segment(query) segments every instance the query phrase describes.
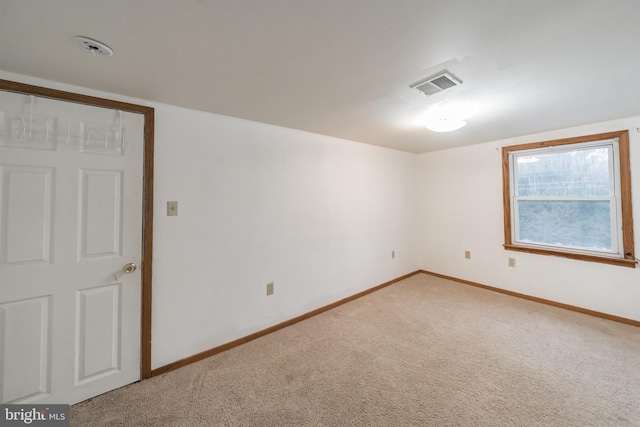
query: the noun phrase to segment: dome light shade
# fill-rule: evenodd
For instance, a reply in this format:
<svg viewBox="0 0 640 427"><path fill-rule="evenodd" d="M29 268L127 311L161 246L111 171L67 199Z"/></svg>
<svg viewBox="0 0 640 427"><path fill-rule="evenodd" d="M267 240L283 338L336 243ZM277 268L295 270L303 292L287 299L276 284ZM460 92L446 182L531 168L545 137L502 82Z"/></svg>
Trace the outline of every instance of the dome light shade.
<svg viewBox="0 0 640 427"><path fill-rule="evenodd" d="M441 103L432 106L423 118L423 125L429 130L436 132L451 132L459 129L467 125L466 119L475 113L475 107L469 104L453 103Z"/></svg>
<svg viewBox="0 0 640 427"><path fill-rule="evenodd" d="M428 130L441 133L446 132L451 132L459 129L467 125L466 121L454 118L440 117L442 118L432 118L426 121L425 126Z"/></svg>

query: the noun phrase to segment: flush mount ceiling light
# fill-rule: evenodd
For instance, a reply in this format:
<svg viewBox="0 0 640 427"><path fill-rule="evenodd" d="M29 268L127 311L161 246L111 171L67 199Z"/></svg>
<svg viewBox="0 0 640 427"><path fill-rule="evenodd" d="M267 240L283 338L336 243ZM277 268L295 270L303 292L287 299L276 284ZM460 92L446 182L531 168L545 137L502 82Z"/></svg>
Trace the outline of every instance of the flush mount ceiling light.
<svg viewBox="0 0 640 427"><path fill-rule="evenodd" d="M439 118L434 118L430 119L425 123L425 127L429 130L442 133L447 132L451 132L459 129L467 125L467 122L463 120L452 118L443 117Z"/></svg>
<svg viewBox="0 0 640 427"><path fill-rule="evenodd" d="M113 50L103 43L86 37L81 36L73 37L73 41L79 46L84 49L88 51L93 55L99 55L110 56L114 54Z"/></svg>
<svg viewBox="0 0 640 427"><path fill-rule="evenodd" d="M473 106L466 104L453 103L449 104L438 104L431 108L423 120L424 126L428 129L435 132L451 132L459 129L467 125L466 119L475 112Z"/></svg>

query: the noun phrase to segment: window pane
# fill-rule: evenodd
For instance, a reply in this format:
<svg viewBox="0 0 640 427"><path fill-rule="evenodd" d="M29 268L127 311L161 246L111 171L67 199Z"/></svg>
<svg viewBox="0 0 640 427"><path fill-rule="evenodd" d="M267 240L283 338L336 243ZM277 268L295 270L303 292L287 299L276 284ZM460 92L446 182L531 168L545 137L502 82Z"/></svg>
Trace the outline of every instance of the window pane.
<svg viewBox="0 0 640 427"><path fill-rule="evenodd" d="M601 251L612 251L612 246L610 216L610 201L556 201L518 200L519 240L524 243L534 243L558 246L564 246Z"/></svg>
<svg viewBox="0 0 640 427"><path fill-rule="evenodd" d="M608 148L598 147L556 152L547 154L546 153L515 156L518 196L546 196L569 197L580 196L587 197L610 196L610 185L609 158L610 152Z"/></svg>

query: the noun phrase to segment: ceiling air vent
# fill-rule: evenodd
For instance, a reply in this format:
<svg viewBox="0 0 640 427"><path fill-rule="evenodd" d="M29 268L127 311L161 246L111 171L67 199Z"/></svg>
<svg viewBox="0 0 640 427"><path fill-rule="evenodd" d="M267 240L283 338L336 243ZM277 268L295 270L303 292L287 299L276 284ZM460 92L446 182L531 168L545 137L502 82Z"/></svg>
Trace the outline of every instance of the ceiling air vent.
<svg viewBox="0 0 640 427"><path fill-rule="evenodd" d="M463 83L452 76L452 75L446 72L442 72L434 76L429 77L411 85L410 88L414 88L428 96L432 95L434 94L462 84Z"/></svg>

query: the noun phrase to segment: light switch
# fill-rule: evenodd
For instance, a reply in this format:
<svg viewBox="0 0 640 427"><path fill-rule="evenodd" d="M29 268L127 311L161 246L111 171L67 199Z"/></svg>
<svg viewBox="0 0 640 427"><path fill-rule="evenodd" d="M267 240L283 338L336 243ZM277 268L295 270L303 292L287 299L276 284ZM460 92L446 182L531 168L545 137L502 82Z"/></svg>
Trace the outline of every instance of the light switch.
<svg viewBox="0 0 640 427"><path fill-rule="evenodd" d="M178 202L176 201L168 201L167 204L167 216L177 216L178 214Z"/></svg>

